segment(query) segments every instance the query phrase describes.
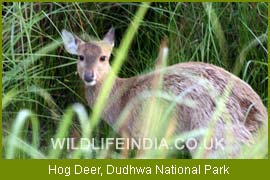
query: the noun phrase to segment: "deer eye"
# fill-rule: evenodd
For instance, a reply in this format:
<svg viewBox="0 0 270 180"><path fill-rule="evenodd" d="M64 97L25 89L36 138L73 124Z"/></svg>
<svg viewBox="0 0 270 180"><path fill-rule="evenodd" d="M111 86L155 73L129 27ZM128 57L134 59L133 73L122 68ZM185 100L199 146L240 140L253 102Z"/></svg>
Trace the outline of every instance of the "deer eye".
<svg viewBox="0 0 270 180"><path fill-rule="evenodd" d="M80 61L83 61L84 60L84 56L80 55L79 58Z"/></svg>
<svg viewBox="0 0 270 180"><path fill-rule="evenodd" d="M100 61L104 62L106 60L106 56L101 56L100 59Z"/></svg>

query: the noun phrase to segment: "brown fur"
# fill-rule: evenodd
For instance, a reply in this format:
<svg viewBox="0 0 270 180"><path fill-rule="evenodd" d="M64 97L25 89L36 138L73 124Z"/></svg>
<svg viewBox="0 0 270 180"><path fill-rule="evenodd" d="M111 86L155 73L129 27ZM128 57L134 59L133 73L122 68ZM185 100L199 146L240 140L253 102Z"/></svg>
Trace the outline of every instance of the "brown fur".
<svg viewBox="0 0 270 180"><path fill-rule="evenodd" d="M238 120L241 122L245 121L245 125L252 131L256 131L258 128L260 123L264 122L267 118L266 110L259 97L251 88L250 86L238 78L222 69L213 65L204 63L190 62L188 63L182 63L167 68L168 74L165 74L164 81L164 90L169 91L177 95L194 83L190 81L180 74L174 73L174 71L185 72L189 71L197 75L201 75L202 76L211 82L218 92L222 95L224 89L231 78L236 80L230 96L227 107L231 113L231 117L235 117L234 120ZM122 96L116 101L111 110L106 110L109 112L104 114L104 119L112 125L127 102L131 99L137 96L144 90L152 88L149 86L154 75L154 73L151 74L124 79L125 78L117 78L111 92L111 96L116 96L116 95L120 89L125 89ZM101 83L93 87L86 87L86 97L91 108L94 104L100 89ZM204 90L204 93L201 88L200 91L195 91L190 93L190 96L195 96L192 98L207 99L211 108L210 111L214 111L214 103ZM245 114L252 104L254 104L246 120L244 120ZM113 118L109 118L112 111L118 112ZM187 114L192 114L191 112L187 112Z"/></svg>
<svg viewBox="0 0 270 180"><path fill-rule="evenodd" d="M232 132L236 140L233 144L236 152L240 150L235 148L243 143L251 141L252 137L251 133L255 133L259 128L267 119L267 112L258 95L254 92L250 86L235 76L216 66L204 63L188 62L190 63L183 63L172 66L165 69L163 90L171 93L177 95L184 91L197 82L184 76L189 73L202 77L208 80L214 87L219 96L223 94L224 89L230 80L235 80L232 90L226 104L227 110L229 112L232 123ZM125 79L121 78L117 78L111 92L107 102L108 103L103 113L103 119L113 126L128 102L140 95L140 93L146 90L151 90L151 81L153 80L155 73ZM191 92L186 95L187 97L197 101L199 104L194 108L183 105L178 105L178 122L175 133L181 133L190 131L195 129L207 127L212 115L216 108L215 99L209 95L207 90L201 86L195 87ZM128 118L123 125L118 131L121 133L128 133L130 137L140 137L140 127L138 127L140 114L143 109L140 108L143 106L138 103L132 107L134 107L130 113ZM86 87L85 94L90 107L93 107L102 84L98 84L94 87ZM215 137L223 137L226 129L224 124L226 124L225 120L221 116L216 128ZM247 110L251 107L250 111ZM235 154L231 156L237 156Z"/></svg>
<svg viewBox="0 0 270 180"><path fill-rule="evenodd" d="M232 74L219 67L206 63L190 62L173 65L169 67L163 68L158 67L154 72L136 77L126 78L117 78L112 88L102 115L103 119L112 126L115 127L116 121L119 117L127 105L132 104L132 108L124 122L120 127L116 129L119 133L138 138L143 136L142 128L144 122L140 115L143 110L145 101L133 100L139 97L142 92L149 90L154 90L152 82L155 77L163 77L163 83L162 90L174 98L184 93L187 93L181 98L184 100L193 100L197 105L192 107L184 103L178 103L174 111L175 121L174 134L192 131L192 130L208 127L213 114L217 108L218 99L222 97L227 86L231 81L233 85L228 97L226 97L226 105L218 119L214 129L213 136L220 138L225 137L228 132L232 135L234 139L233 144L226 140L224 145L233 147L234 150L228 155L216 155L214 150L209 152L208 157L235 157L239 151L241 144L252 141L253 135L267 119L267 114L266 109L260 98L249 85ZM78 61L78 71L81 76L84 71L94 71L97 76L97 83L93 86L85 86L85 95L90 107L94 106L103 83L110 69L109 61L103 62L98 61L100 56L105 55L110 58L112 47L108 46L104 41L93 43L81 43L77 52L85 56L85 62ZM205 81L206 85L200 83ZM162 72L164 76L159 76Z"/></svg>

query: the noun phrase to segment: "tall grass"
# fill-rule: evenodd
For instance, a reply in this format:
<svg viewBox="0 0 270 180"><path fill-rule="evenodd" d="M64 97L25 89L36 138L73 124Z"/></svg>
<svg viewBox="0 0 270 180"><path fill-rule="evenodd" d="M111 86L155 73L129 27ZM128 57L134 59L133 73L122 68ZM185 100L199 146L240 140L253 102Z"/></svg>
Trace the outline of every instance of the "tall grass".
<svg viewBox="0 0 270 180"><path fill-rule="evenodd" d="M2 62L3 66L2 91L3 153L4 158L103 158L108 156L115 158L122 157L119 153L113 150L103 151L80 151L70 152L52 148L50 138L55 137L67 137L73 130L78 131L81 137L86 137L90 135L97 138L115 136L114 132L107 124L100 120L100 115L113 79L113 75L108 81L101 96L101 100L88 115L85 107L74 103L86 104L83 93L83 89L76 71L76 57L72 57L64 51L60 37L60 31L64 28L78 34L88 34L99 38L103 36L111 26L116 27L116 49L113 53L112 64L116 72L122 77L129 77L148 72L155 67L155 60L158 54L160 40L167 36L169 40L170 55L166 61L167 65L188 61L198 61L210 63L220 66L235 74L252 86L262 99L266 106L268 99L267 89L268 85L267 64L267 3L153 3L149 6L143 3L3 3L2 30ZM166 157L166 153L161 150L157 152L150 151L144 154L145 157ZM259 149L253 153L260 157L264 156L263 152ZM260 146L264 147L268 139L264 138ZM166 120L167 116L152 119ZM203 133L199 131L190 134ZM175 105L170 104L171 110ZM161 104L158 109L163 109Z"/></svg>

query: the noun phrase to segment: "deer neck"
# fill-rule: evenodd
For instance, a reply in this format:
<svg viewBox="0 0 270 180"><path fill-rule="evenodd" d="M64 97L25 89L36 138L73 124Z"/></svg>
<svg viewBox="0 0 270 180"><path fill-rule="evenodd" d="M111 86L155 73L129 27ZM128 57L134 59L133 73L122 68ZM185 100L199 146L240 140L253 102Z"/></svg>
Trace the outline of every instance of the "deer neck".
<svg viewBox="0 0 270 180"><path fill-rule="evenodd" d="M106 99L106 104L104 109L103 110L102 118L108 123L112 126L119 116L121 112L124 107L124 99L126 92L124 92L124 85L126 84L127 80L127 79L117 77L112 87L109 95ZM94 86L85 86L85 94L88 104L91 108L93 108L98 98L100 92L101 92L103 84L99 83L98 83Z"/></svg>

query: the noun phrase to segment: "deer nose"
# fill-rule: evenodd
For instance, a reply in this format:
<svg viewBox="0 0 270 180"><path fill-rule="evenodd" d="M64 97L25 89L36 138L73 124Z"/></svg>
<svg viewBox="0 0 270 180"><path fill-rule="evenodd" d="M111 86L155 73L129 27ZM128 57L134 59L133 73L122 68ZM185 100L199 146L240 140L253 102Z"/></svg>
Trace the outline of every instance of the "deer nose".
<svg viewBox="0 0 270 180"><path fill-rule="evenodd" d="M87 82L92 82L94 79L94 73L92 72L88 72L84 74L84 80Z"/></svg>

